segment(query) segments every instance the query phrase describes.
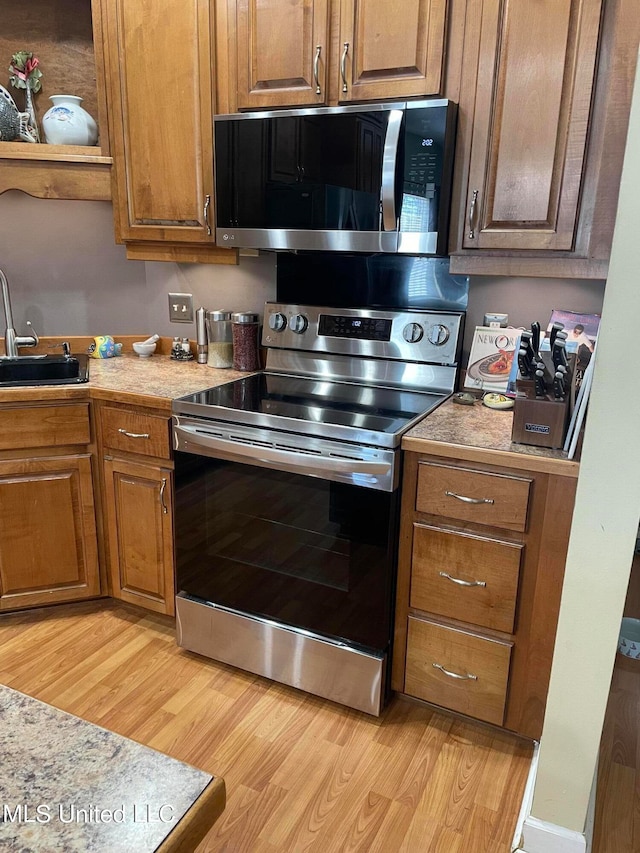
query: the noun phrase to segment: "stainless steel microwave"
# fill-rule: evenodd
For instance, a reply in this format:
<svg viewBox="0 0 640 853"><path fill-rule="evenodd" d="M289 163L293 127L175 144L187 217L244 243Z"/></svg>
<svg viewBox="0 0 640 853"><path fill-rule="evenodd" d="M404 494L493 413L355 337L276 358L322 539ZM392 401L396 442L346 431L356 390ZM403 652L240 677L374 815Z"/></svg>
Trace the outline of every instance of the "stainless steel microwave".
<svg viewBox="0 0 640 853"><path fill-rule="evenodd" d="M457 113L457 106L446 99L434 99L411 102L257 112L217 116L214 121L215 140L216 240L219 246L281 250L309 250L446 255Z"/></svg>

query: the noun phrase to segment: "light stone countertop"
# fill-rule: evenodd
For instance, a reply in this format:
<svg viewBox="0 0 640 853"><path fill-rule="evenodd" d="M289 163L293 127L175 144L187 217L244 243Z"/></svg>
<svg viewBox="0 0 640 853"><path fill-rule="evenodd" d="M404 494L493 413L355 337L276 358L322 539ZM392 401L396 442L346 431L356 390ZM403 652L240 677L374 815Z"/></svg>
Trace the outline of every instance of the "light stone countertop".
<svg viewBox="0 0 640 853"><path fill-rule="evenodd" d="M566 476L578 477L579 463L574 460L568 461L566 452L511 442L513 410L498 410L489 408L478 401L471 406L454 403L450 398L404 435L401 448L407 450L514 468L521 468Z"/></svg>
<svg viewBox="0 0 640 853"><path fill-rule="evenodd" d="M156 851L213 780L210 775L156 751L59 710L0 684L0 738L2 745L2 772L0 778L0 808L4 809L0 823L0 850L21 853L141 853Z"/></svg>
<svg viewBox="0 0 640 853"><path fill-rule="evenodd" d="M167 355L155 354L148 358L141 358L133 353L126 353L121 356L107 359L89 359L89 382L85 383L42 386L25 386L0 389L0 403L7 403L83 399L116 400L134 405L148 405L170 413L173 399L203 390L248 375L231 369L218 369L199 364L194 360L185 362L173 360Z"/></svg>

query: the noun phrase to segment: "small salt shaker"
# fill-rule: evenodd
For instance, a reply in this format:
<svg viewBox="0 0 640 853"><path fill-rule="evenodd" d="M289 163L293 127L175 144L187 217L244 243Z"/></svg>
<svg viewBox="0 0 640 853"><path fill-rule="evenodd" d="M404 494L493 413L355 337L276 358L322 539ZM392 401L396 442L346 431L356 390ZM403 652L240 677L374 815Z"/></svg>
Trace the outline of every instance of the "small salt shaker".
<svg viewBox="0 0 640 853"><path fill-rule="evenodd" d="M232 314L233 366L235 370L247 372L260 370L258 344L259 318L258 314L241 312Z"/></svg>

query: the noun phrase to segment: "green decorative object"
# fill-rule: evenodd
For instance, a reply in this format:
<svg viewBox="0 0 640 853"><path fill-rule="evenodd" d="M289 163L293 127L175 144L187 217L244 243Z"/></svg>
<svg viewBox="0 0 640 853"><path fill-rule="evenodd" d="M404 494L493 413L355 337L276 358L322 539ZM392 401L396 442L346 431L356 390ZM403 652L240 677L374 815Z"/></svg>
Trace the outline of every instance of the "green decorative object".
<svg viewBox="0 0 640 853"><path fill-rule="evenodd" d="M39 60L32 52L20 51L12 55L11 64L8 69L11 73L10 84L16 88L25 90L25 112L29 114L28 128L36 142L41 142L33 100L33 95L41 90L42 86L41 80L42 74L39 68Z"/></svg>

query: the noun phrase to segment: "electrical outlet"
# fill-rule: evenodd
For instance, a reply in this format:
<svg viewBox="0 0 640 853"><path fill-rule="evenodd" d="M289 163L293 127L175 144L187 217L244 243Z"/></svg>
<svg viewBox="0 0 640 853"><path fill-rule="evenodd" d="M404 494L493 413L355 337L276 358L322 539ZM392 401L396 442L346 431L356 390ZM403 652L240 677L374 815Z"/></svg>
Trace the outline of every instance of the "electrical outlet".
<svg viewBox="0 0 640 853"><path fill-rule="evenodd" d="M179 322L190 323L194 322L193 302L192 294L188 293L169 293L169 318L171 322Z"/></svg>

